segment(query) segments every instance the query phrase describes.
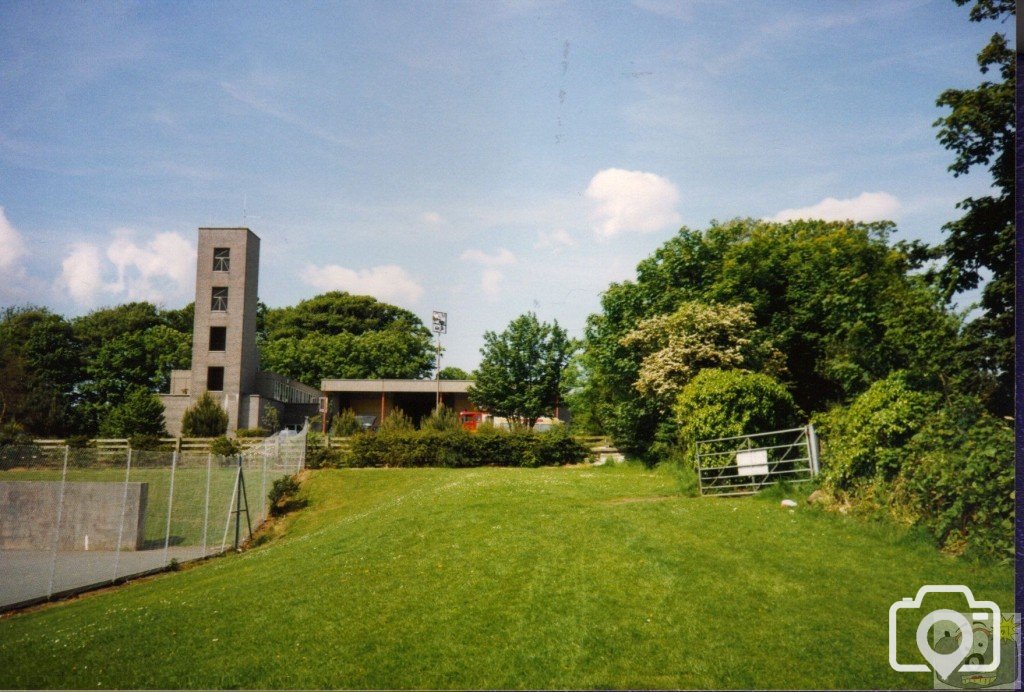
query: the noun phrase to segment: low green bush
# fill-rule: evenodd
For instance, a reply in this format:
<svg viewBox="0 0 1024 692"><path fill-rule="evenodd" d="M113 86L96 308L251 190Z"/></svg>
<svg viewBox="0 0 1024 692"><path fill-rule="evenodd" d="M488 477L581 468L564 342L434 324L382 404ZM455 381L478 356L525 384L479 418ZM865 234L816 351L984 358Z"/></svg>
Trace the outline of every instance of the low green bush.
<svg viewBox="0 0 1024 692"><path fill-rule="evenodd" d="M267 437L270 433L262 427L256 427L254 428L240 428L235 431L236 438L260 438Z"/></svg>
<svg viewBox="0 0 1024 692"><path fill-rule="evenodd" d="M526 467L579 463L589 458L589 450L561 428L541 433L526 431L507 432L485 427L475 434L461 429L447 430L431 429L362 433L352 438L352 451L345 463L352 466L401 467L431 466L446 467L507 466Z"/></svg>
<svg viewBox="0 0 1024 692"><path fill-rule="evenodd" d="M917 391L901 372L873 384L848 407L834 409L817 421L824 442L822 488L838 503L866 515L880 514L926 530L940 547L949 553L1007 560L1013 557L1014 513L1014 437L1011 425L988 414L978 399L967 397L944 399L936 393Z"/></svg>
<svg viewBox="0 0 1024 692"><path fill-rule="evenodd" d="M228 423L228 417L227 413L212 396L208 391L203 393L194 405L190 407L184 412L182 420L182 434L186 437L214 437L226 434Z"/></svg>
<svg viewBox="0 0 1024 692"><path fill-rule="evenodd" d="M403 432L415 430L415 425L412 419L399 407L394 407L384 418L380 423L378 431L382 433Z"/></svg>
<svg viewBox="0 0 1024 692"><path fill-rule="evenodd" d="M273 483L268 495L268 499L270 503L270 515L279 516L305 505L295 497L299 490L299 483L296 477L290 475L278 478Z"/></svg>
<svg viewBox="0 0 1024 692"><path fill-rule="evenodd" d="M91 438L87 435L72 435L65 440L65 444L72 449L81 449L86 448L89 444Z"/></svg>
<svg viewBox="0 0 1024 692"><path fill-rule="evenodd" d="M684 457L692 459L697 441L793 428L802 424L802 415L789 392L783 385L768 375L741 370L703 369L680 392L675 409L679 440Z"/></svg>
<svg viewBox="0 0 1024 692"><path fill-rule="evenodd" d="M153 450L158 449L161 445L160 437L156 435L146 434L131 435L128 439L131 449L138 450Z"/></svg>
<svg viewBox="0 0 1024 692"><path fill-rule="evenodd" d="M440 408L435 408L428 417L424 418L419 425L421 429L437 430L441 431L448 430L457 430L462 428L458 414L453 410L442 405Z"/></svg>
<svg viewBox="0 0 1024 692"><path fill-rule="evenodd" d="M228 457L237 455L241 452L241 448L237 441L223 436L215 439L211 442L210 449L211 453L220 456Z"/></svg>
<svg viewBox="0 0 1024 692"><path fill-rule="evenodd" d="M358 433L362 431L362 427L357 419L354 411L350 408L346 408L334 416L331 423L330 433L332 436L347 437Z"/></svg>

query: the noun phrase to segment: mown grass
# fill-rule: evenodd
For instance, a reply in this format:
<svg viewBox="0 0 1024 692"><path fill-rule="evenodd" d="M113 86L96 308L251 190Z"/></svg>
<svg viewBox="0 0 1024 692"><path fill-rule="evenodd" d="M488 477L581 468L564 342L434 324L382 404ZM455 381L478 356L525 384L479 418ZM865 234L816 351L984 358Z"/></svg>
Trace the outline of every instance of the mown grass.
<svg viewBox="0 0 1024 692"><path fill-rule="evenodd" d="M310 506L289 518L285 537L243 554L218 558L194 568L0 621L0 687L562 688L930 687L928 676L893 672L887 662L887 620L889 604L928 583L962 583L1011 610L1013 573L1007 566L982 566L942 556L926 543L890 525L865 523L807 509L784 510L775 498L705 499L683 496L672 473L635 468L437 469L319 471L310 475L302 491ZM903 639L912 638L915 623L900 622Z"/></svg>

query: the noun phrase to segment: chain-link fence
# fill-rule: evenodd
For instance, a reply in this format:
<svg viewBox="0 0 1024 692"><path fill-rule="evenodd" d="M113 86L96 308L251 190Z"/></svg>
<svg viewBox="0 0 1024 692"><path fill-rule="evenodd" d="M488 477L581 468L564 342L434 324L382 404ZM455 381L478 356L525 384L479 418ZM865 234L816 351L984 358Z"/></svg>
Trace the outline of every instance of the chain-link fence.
<svg viewBox="0 0 1024 692"><path fill-rule="evenodd" d="M244 540L265 520L270 509L268 495L275 478L296 473L305 466L306 430L298 434L277 435L235 457L224 457L205 452L118 450L27 445L0 447L0 610L58 595L100 586L128 577L166 568L175 560L180 563L223 552Z"/></svg>

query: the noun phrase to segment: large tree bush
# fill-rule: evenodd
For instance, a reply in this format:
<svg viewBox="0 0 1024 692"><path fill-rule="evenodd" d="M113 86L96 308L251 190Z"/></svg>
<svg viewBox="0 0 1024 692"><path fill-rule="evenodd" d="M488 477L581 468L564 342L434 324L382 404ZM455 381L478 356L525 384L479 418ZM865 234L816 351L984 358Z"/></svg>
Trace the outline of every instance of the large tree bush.
<svg viewBox="0 0 1024 692"><path fill-rule="evenodd" d="M552 414L562 396L561 387L562 375L568 361L576 347L556 321L552 324L539 321L533 312L514 319L502 333L485 332L481 363L475 374L475 379L468 391L469 397L480 407L499 417L506 417L513 425L532 428L538 417Z"/></svg>
<svg viewBox="0 0 1024 692"><path fill-rule="evenodd" d="M1015 55L1004 33L995 32L976 58L981 72L995 77L968 89L947 89L938 97L937 106L951 109L936 121L939 141L955 155L948 169L957 177L979 168L987 168L992 180L993 194L962 200L958 205L964 215L944 226L946 237L941 247L947 259L943 272L947 296L978 287L987 271L991 276L982 292L982 315L968 326L967 333L975 365L996 375L997 386L981 390L991 410L998 415L1009 415L1012 411L1014 373L1013 322L1014 292L1013 262L1014 250ZM1011 0L976 0L970 10L970 21L1007 20L1015 16L1015 3ZM970 4L973 0L955 0L958 5Z"/></svg>
<svg viewBox="0 0 1024 692"><path fill-rule="evenodd" d="M415 315L401 308L380 302L369 296L356 296L336 291L320 295L291 307L270 309L265 312L260 341L261 368L301 381L318 389L324 378L424 378L432 375L435 365L435 355L430 332Z"/></svg>
<svg viewBox="0 0 1024 692"><path fill-rule="evenodd" d="M636 280L612 284L602 297L602 312L588 317L583 364L587 372L584 399L590 416L600 420L621 447L643 452L656 440L667 442L675 437L674 422L663 414L661 402L637 389L647 352L627 338L649 319L662 320L690 302L735 306L750 305L754 330L743 329L743 337L769 344L785 356L785 379L795 400L805 411L818 411L853 397L894 370L907 369L935 379L936 386L954 388L957 376L948 363L955 362L961 345L958 317L945 312L942 295L913 273L916 264L912 247L890 244L891 223L796 221L785 224L742 218L698 231L685 228L638 265Z"/></svg>
<svg viewBox="0 0 1024 692"><path fill-rule="evenodd" d="M759 433L794 428L804 423L801 412L786 388L768 375L741 370L704 369L679 394L674 412L679 428L679 441L685 458L692 459L696 441Z"/></svg>
<svg viewBox="0 0 1024 692"><path fill-rule="evenodd" d="M166 434L165 426L164 407L160 399L143 387L137 387L130 392L123 402L113 408L102 423L99 432L102 437L125 438L137 435L148 435L161 436Z"/></svg>
<svg viewBox="0 0 1024 692"><path fill-rule="evenodd" d="M1013 436L1011 426L988 413L976 397L955 396L948 398L920 389L913 377L900 371L873 385L848 407L838 407L817 419L824 444L822 485L836 503L867 515L878 513L928 529L941 547L953 553L968 552L1007 559L1012 555L1013 525Z"/></svg>

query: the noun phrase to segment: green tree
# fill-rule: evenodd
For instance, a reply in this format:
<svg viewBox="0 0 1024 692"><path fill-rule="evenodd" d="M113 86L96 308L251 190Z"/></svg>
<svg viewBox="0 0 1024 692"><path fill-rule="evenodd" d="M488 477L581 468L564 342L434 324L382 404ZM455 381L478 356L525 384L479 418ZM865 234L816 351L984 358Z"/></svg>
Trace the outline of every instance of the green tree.
<svg viewBox="0 0 1024 692"><path fill-rule="evenodd" d="M973 89L948 89L939 96L936 104L951 111L936 121L939 141L956 156L948 169L956 176L964 175L977 167L987 167L996 194L962 200L957 206L965 212L960 218L945 225L946 237L942 247L947 259L944 272L947 294L977 288L986 270L991 276L982 293L983 315L970 324L967 331L973 353L980 365L998 375L998 386L989 397L989 407L1001 415L1012 414L1014 371L1014 274L1014 226L1015 56L1004 34L996 32L977 57L982 75L995 70L998 79L983 82ZM1006 20L1016 14L1013 0L976 0L970 12L970 21ZM961 7L972 0L955 0Z"/></svg>
<svg viewBox="0 0 1024 692"><path fill-rule="evenodd" d="M672 314L689 301L727 305L749 304L756 329L749 337L768 342L785 356L786 381L797 403L806 411L817 411L854 396L893 370L906 369L932 381L929 386L953 388L961 375L955 372L960 348L959 319L945 311L942 296L912 271L916 266L913 246L890 244L892 223L797 221L784 224L742 218L697 231L685 228L638 265L636 280L613 284L602 296L602 312L588 318L583 362L587 392L576 397L585 401L591 420L599 419L620 447L642 452L655 442L671 445L676 437L674 420L664 415L662 402L637 390L643 362L651 353L626 337L648 319Z"/></svg>
<svg viewBox="0 0 1024 692"><path fill-rule="evenodd" d="M99 309L71 321L75 337L81 344L84 358L89 358L101 349L107 343L125 335L143 331L159 324L165 323L157 307L149 302L133 302L112 307Z"/></svg>
<svg viewBox="0 0 1024 692"><path fill-rule="evenodd" d="M100 426L99 432L102 437L124 438L136 435L166 435L165 425L164 408L159 398L143 387L135 387L127 396L123 402L113 407Z"/></svg>
<svg viewBox="0 0 1024 692"><path fill-rule="evenodd" d="M228 426L228 414L213 398L209 392L204 392L194 405L188 408L183 415L182 424L182 435L190 437L217 437L225 434Z"/></svg>
<svg viewBox="0 0 1024 692"><path fill-rule="evenodd" d="M675 406L675 414L679 427L679 440L685 454L692 455L697 441L759 433L792 428L801 424L801 413L787 389L774 379L764 374L738 370L704 369L681 390Z"/></svg>
<svg viewBox="0 0 1024 692"><path fill-rule="evenodd" d="M472 379L472 375L459 367L451 366L446 366L439 371L439 379L444 380L467 380Z"/></svg>
<svg viewBox="0 0 1024 692"><path fill-rule="evenodd" d="M620 340L623 346L634 348L642 357L635 386L642 395L656 397L665 413L670 409L681 389L703 368L729 369L742 367L753 370L765 370L774 375L784 372L784 356L772 347L770 342L758 337L751 307L747 304L724 305L685 300L674 313L646 318Z"/></svg>
<svg viewBox="0 0 1024 692"><path fill-rule="evenodd" d="M267 339L300 338L312 333L324 335L348 334L357 335L391 329L421 333L429 339L430 333L416 315L404 309L378 301L370 296L353 295L339 291L332 291L300 302L294 306L267 310L264 320Z"/></svg>
<svg viewBox="0 0 1024 692"><path fill-rule="evenodd" d="M514 319L500 335L489 331L484 334L485 346L480 350L483 357L474 382L469 389L469 396L479 406L497 416L506 417L515 425L532 428L537 418L552 413L561 396L561 378L568 361L577 347L555 320L553 324L541 323L533 312Z"/></svg>
<svg viewBox="0 0 1024 692"><path fill-rule="evenodd" d="M73 407L77 396L76 386L81 377L82 365L80 348L67 321L44 308L27 306L4 309L0 315L0 423L11 421L16 422L32 433L38 435L67 435L75 427Z"/></svg>
<svg viewBox="0 0 1024 692"><path fill-rule="evenodd" d="M267 310L264 320L264 335L260 342L261 367L316 387L326 378L427 378L433 373L434 353L430 333L415 315L403 309L379 302L368 296L352 296L343 292L330 292L302 302L293 307Z"/></svg>
<svg viewBox="0 0 1024 692"><path fill-rule="evenodd" d="M119 401L123 401L133 389L141 387L151 392L167 392L169 385L169 376L172 369L188 367L191 357L191 336L161 324L157 324L143 330L128 332L111 338L103 344L87 359L84 371L84 379L79 386L82 397L77 412L86 432L96 431Z"/></svg>

